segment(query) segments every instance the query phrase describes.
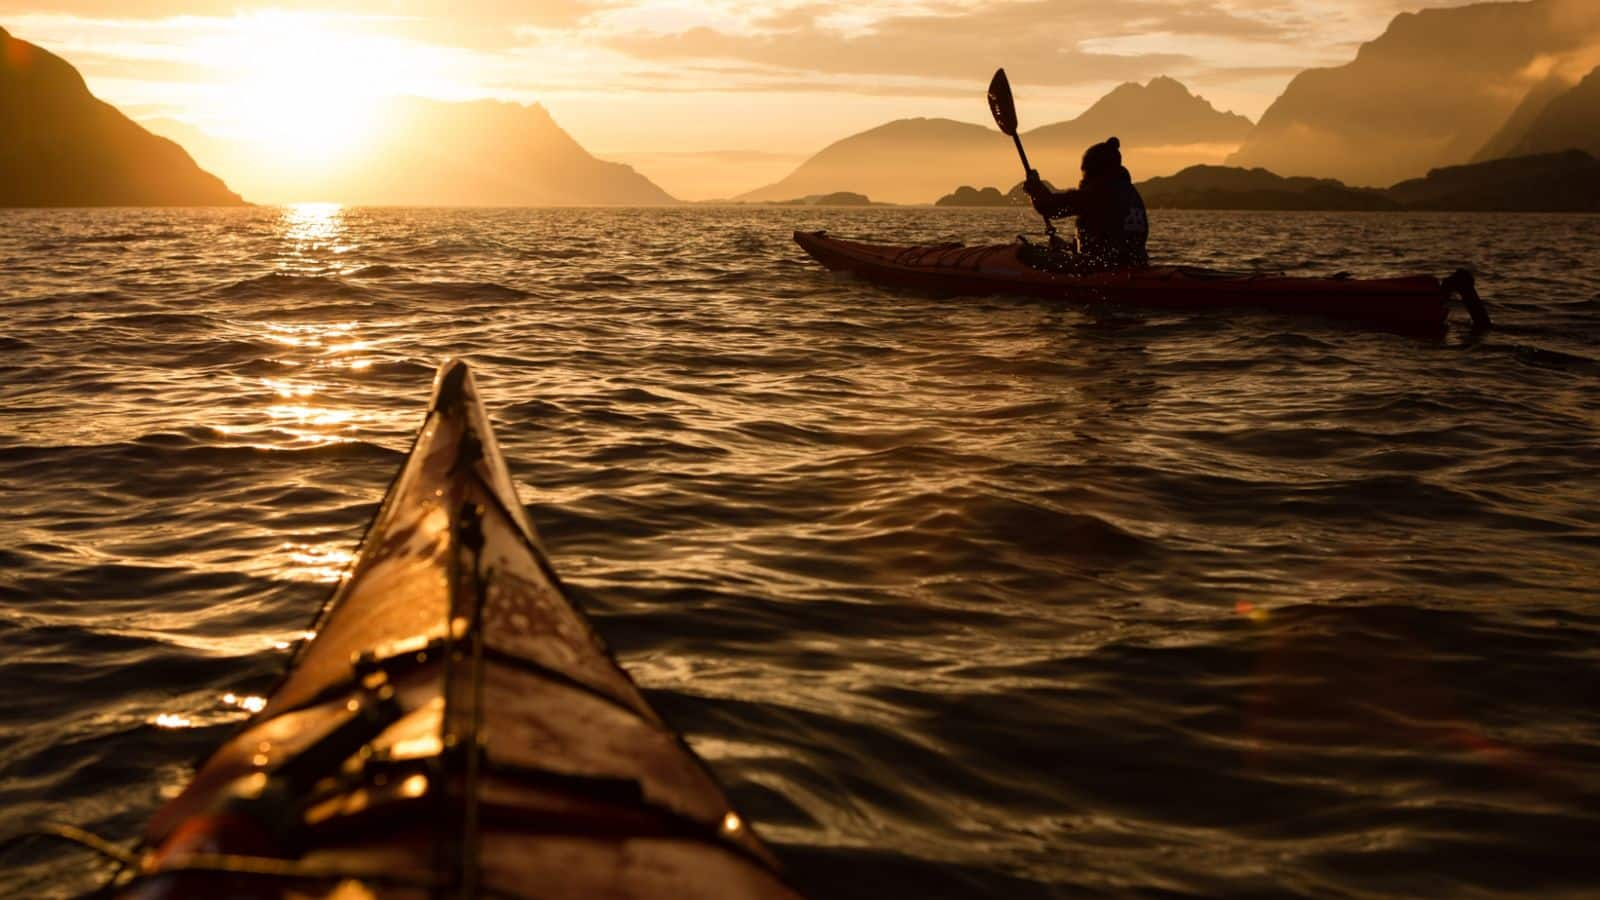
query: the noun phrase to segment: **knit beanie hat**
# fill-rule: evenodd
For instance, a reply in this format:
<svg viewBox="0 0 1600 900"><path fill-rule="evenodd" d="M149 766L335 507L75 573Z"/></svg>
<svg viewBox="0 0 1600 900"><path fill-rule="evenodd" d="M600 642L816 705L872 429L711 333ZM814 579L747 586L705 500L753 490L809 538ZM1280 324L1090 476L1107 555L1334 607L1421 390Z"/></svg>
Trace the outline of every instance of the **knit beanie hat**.
<svg viewBox="0 0 1600 900"><path fill-rule="evenodd" d="M1081 167L1082 171L1090 174L1109 169L1113 169L1122 166L1122 158L1120 152L1120 142L1118 138L1113 136L1102 143L1096 144L1087 149L1083 157Z"/></svg>

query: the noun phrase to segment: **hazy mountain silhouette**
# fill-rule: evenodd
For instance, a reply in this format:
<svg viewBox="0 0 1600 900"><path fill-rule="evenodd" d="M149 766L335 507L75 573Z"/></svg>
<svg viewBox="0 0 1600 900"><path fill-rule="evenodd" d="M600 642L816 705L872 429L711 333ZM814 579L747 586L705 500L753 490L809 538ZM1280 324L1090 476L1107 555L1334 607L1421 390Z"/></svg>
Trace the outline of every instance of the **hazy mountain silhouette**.
<svg viewBox="0 0 1600 900"><path fill-rule="evenodd" d="M399 137L378 150L383 166L363 166L344 180L341 199L349 203L424 205L663 205L678 201L629 166L596 159L555 122L543 106L485 100L461 104L408 97L396 103Z"/></svg>
<svg viewBox="0 0 1600 900"><path fill-rule="evenodd" d="M897 120L835 142L813 156L780 181L736 197L740 200L778 202L792 197L841 191L869 194L895 202L924 202L938 195L954 179L987 174L1018 166L1009 139L992 128L940 118L914 118Z"/></svg>
<svg viewBox="0 0 1600 900"><path fill-rule="evenodd" d="M949 192L952 183L1009 184L1021 177L1020 165L1010 140L991 125L980 125L939 118L900 119L837 141L810 158L782 180L737 197L747 201L775 201L794 196L846 190L897 203L928 203ZM1241 142L1252 126L1245 117L1219 111L1170 78L1156 78L1146 85L1122 84L1073 120L1043 126L1023 134L1031 162L1044 174L1064 183L1074 183L1085 147L1113 135L1120 137L1126 164L1137 176L1168 173L1198 162L1217 162Z"/></svg>
<svg viewBox="0 0 1600 900"><path fill-rule="evenodd" d="M493 101L449 102L405 96L385 102L376 116L370 145L344 159L314 165L284 168L246 143L217 138L171 120L151 122L152 127L183 138L201 159L225 172L238 172L237 181L255 196L278 202L317 200L359 205L502 206L669 205L679 202L630 166L596 159L554 121L544 106Z"/></svg>
<svg viewBox="0 0 1600 900"><path fill-rule="evenodd" d="M1148 147L1196 144L1239 144L1255 126L1248 118L1234 113L1217 111L1208 101L1193 94L1181 83L1169 77L1157 77L1144 85L1125 83L1114 89L1073 120L1042 126L1026 133L1026 140L1041 143L1041 149L1051 147L1080 154L1089 145L1116 134L1125 146L1134 143Z"/></svg>
<svg viewBox="0 0 1600 900"><path fill-rule="evenodd" d="M1578 148L1600 157L1600 68L1596 68L1576 86L1548 102L1523 132L1507 156L1523 156Z"/></svg>
<svg viewBox="0 0 1600 900"><path fill-rule="evenodd" d="M1471 162L1482 162L1511 156L1530 128L1552 101L1572 89L1571 81L1560 75L1551 75L1531 88L1498 131L1472 158Z"/></svg>
<svg viewBox="0 0 1600 900"><path fill-rule="evenodd" d="M1394 19L1382 36L1362 46L1353 61L1340 67L1307 70L1294 78L1229 163L1244 166L1263 166L1282 173L1329 176L1360 184L1389 184L1439 166L1466 161L1487 145L1533 88L1554 76L1573 80L1600 62L1600 4L1592 0L1535 0L1517 3L1491 3L1402 14Z"/></svg>
<svg viewBox="0 0 1600 900"><path fill-rule="evenodd" d="M79 72L66 61L30 43L15 38L0 27L0 206L134 206L239 205L244 202L216 177L200 169L182 147L139 126L115 108L92 96Z"/></svg>

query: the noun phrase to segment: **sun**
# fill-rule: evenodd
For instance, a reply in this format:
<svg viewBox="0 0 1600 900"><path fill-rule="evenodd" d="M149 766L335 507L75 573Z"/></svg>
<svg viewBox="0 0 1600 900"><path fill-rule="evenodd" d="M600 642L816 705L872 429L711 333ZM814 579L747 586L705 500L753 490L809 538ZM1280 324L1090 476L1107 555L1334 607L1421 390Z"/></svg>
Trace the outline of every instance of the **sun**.
<svg viewBox="0 0 1600 900"><path fill-rule="evenodd" d="M359 158L362 151L375 146L383 126L386 103L398 94L415 89L427 66L417 58L417 48L394 38L359 31L343 20L306 14L253 13L219 50L219 65L227 74L215 94L218 108L212 112L220 133L247 144L259 155L282 167L318 167Z"/></svg>
<svg viewBox="0 0 1600 900"><path fill-rule="evenodd" d="M377 95L341 88L317 89L318 81L310 78L274 78L240 85L237 94L246 116L234 131L239 138L249 141L257 152L285 164L305 165L330 163L349 159L374 143L382 98Z"/></svg>

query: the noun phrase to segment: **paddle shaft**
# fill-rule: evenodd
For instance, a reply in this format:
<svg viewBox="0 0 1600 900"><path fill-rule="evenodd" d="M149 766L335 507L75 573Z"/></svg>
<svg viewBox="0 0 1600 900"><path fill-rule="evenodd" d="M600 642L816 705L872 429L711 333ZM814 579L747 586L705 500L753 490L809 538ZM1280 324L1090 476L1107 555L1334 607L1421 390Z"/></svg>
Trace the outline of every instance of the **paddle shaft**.
<svg viewBox="0 0 1600 900"><path fill-rule="evenodd" d="M1031 173L1032 170L1019 135L1014 133L1012 136L1021 161L1026 173Z"/></svg>
<svg viewBox="0 0 1600 900"><path fill-rule="evenodd" d="M1013 133L1012 135L1016 148L1025 171L1025 178L1030 177L1033 172L1027 157L1019 134ZM1041 213L1047 234L1053 241L1056 235L1056 229L1048 215Z"/></svg>

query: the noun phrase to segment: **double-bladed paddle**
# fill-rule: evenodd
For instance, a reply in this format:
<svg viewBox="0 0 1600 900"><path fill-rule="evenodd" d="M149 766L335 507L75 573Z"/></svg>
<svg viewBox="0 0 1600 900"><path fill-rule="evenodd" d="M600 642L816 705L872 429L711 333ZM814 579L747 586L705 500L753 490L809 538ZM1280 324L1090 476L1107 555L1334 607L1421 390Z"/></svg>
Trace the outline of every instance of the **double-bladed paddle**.
<svg viewBox="0 0 1600 900"><path fill-rule="evenodd" d="M1012 137L1024 169L1026 179L1037 178L1037 173L1030 167L1018 130L1018 122L1015 104L1011 88L1004 69L1000 68L996 70L988 89L988 102L996 124L1003 133ZM1047 234L1054 241L1057 231L1048 216L1043 216Z"/></svg>

